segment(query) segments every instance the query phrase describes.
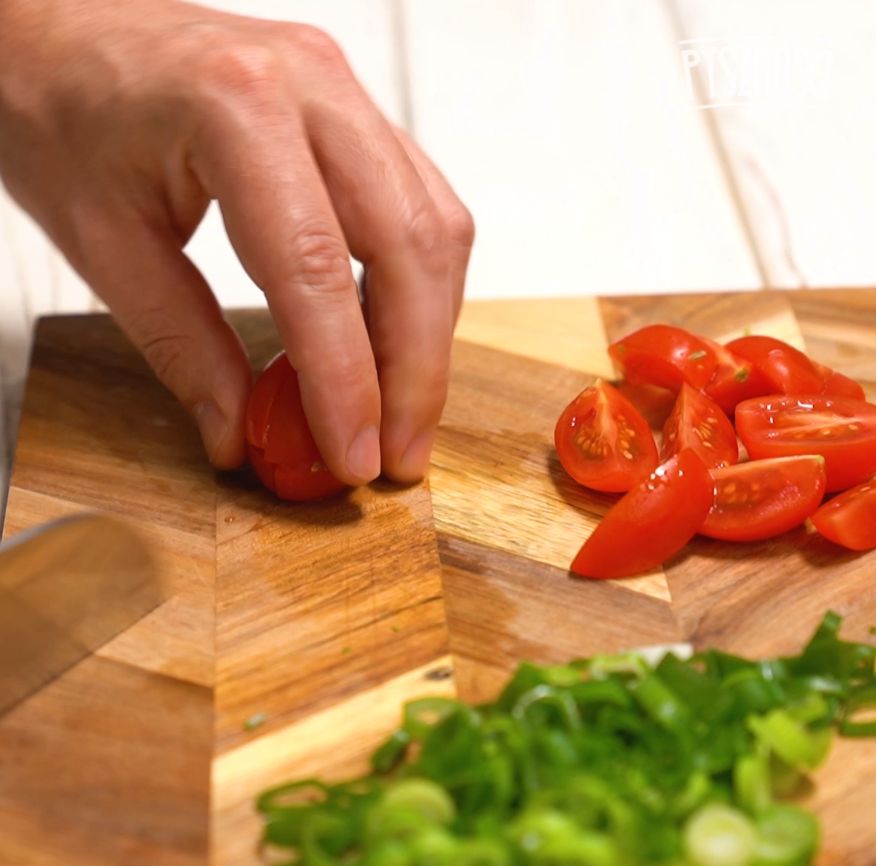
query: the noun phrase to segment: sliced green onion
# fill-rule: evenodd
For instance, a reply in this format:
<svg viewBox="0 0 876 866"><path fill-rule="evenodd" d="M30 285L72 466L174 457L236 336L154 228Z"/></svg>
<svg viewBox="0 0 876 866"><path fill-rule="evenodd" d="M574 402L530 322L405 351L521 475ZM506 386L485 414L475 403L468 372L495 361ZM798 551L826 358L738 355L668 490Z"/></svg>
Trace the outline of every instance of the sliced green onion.
<svg viewBox="0 0 876 866"><path fill-rule="evenodd" d="M717 804L705 806L693 815L687 823L684 832L685 851L692 866L749 866L753 863L758 839L754 827L744 813L729 806Z"/></svg>
<svg viewBox="0 0 876 866"><path fill-rule="evenodd" d="M800 866L810 863L818 847L819 835L818 823L812 814L796 806L789 804L778 804L773 806L758 818L756 824L757 839L756 852L757 866Z"/></svg>
<svg viewBox="0 0 876 866"><path fill-rule="evenodd" d="M255 804L264 817L264 845L288 858L286 866L809 866L818 848L818 821L806 811L777 801L813 784L807 775L825 759L834 731L851 736L876 736L876 647L839 639L840 618L829 613L799 656L753 661L711 649L685 659L671 652L649 659L637 653L597 656L560 665L521 664L496 701L473 707L449 698L424 698L407 704L400 727L372 754L372 773L337 785L310 779L278 786L263 793Z"/></svg>

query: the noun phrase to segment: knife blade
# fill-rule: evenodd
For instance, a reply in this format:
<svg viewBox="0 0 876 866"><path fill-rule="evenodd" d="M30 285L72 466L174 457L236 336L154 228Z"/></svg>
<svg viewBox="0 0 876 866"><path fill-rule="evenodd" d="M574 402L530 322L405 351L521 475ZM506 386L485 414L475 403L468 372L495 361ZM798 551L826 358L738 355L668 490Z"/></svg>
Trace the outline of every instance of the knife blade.
<svg viewBox="0 0 876 866"><path fill-rule="evenodd" d="M165 598L154 557L145 541L123 521L107 515L90 514L68 517L0 544L0 716L95 651L160 605Z"/></svg>

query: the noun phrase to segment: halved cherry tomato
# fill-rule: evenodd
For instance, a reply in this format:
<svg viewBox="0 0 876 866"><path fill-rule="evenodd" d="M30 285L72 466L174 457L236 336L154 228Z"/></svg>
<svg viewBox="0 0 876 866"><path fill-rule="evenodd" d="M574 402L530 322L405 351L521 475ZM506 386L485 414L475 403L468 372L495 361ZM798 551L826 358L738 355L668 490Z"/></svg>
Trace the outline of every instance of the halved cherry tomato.
<svg viewBox="0 0 876 866"><path fill-rule="evenodd" d="M282 352L265 369L256 382L250 395L246 416L246 436L250 463L263 484L284 499L304 501L320 498L339 492L346 486L330 473L324 463L308 426L302 405L297 375Z"/></svg>
<svg viewBox="0 0 876 866"><path fill-rule="evenodd" d="M732 541L753 541L766 539L786 532L801 524L815 512L823 498L826 484L825 460L816 454L754 461L714 470L712 476L715 482L715 502L699 533L709 537Z"/></svg>
<svg viewBox="0 0 876 866"><path fill-rule="evenodd" d="M861 551L876 548L876 477L835 497L818 509L812 517L811 522L820 534L832 541L853 550Z"/></svg>
<svg viewBox="0 0 876 866"><path fill-rule="evenodd" d="M773 389L770 383L753 363L733 352L725 346L704 337L700 337L714 352L716 360L716 369L711 379L704 389L706 394L731 418L736 405L743 400L771 393Z"/></svg>
<svg viewBox="0 0 876 866"><path fill-rule="evenodd" d="M686 448L694 449L709 468L725 466L736 463L739 457L737 439L733 426L718 405L705 394L692 388L685 383L681 388L673 410L664 426L661 459L665 460Z"/></svg>
<svg viewBox="0 0 876 866"><path fill-rule="evenodd" d="M711 379L716 367L714 351L701 339L678 327L660 324L645 327L610 345L609 354L628 381L634 384L651 384L678 391L684 382L701 390Z"/></svg>
<svg viewBox="0 0 876 866"><path fill-rule="evenodd" d="M581 392L562 413L555 428L555 445L561 463L568 474L579 483L596 490L607 492L624 492L645 478L658 463L657 448L648 425L632 404L608 383L598 380L595 384Z"/></svg>
<svg viewBox="0 0 876 866"><path fill-rule="evenodd" d="M571 565L571 571L578 576L600 579L625 577L652 570L679 551L698 531L711 508L714 498L714 483L703 461L692 449L686 449L656 469L649 478L632 489L612 507L582 547Z"/></svg>
<svg viewBox="0 0 876 866"><path fill-rule="evenodd" d="M843 490L865 481L876 472L876 406L863 401L842 397L780 395L753 399L739 404L736 410L736 429L751 458L763 458L818 453L826 459L827 491Z"/></svg>

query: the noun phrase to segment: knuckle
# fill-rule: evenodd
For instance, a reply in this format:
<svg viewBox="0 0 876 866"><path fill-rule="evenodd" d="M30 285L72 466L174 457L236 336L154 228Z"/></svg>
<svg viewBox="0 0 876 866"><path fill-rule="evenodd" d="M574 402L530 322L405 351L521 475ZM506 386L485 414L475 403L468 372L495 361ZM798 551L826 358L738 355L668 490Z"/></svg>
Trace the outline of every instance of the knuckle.
<svg viewBox="0 0 876 866"><path fill-rule="evenodd" d="M472 214L462 203L458 203L446 217L447 232L449 241L453 244L468 249L472 247L475 237L475 223Z"/></svg>
<svg viewBox="0 0 876 866"><path fill-rule="evenodd" d="M304 287L324 292L329 291L348 292L352 284L352 272L347 251L336 235L326 227L316 225L303 228L299 233L293 245L293 265L296 281Z"/></svg>
<svg viewBox="0 0 876 866"><path fill-rule="evenodd" d="M406 223L405 230L405 240L406 246L419 255L426 258L442 253L448 241L448 232L444 222L435 207L430 203L425 203L417 206Z"/></svg>
<svg viewBox="0 0 876 866"><path fill-rule="evenodd" d="M247 99L255 98L262 100L273 97L277 92L282 76L282 62L275 51L267 45L235 42L230 42L208 48L201 57L198 70L201 79L211 91L216 91L224 97L231 96Z"/></svg>
<svg viewBox="0 0 876 866"><path fill-rule="evenodd" d="M295 24L293 32L293 37L298 46L305 51L311 59L326 65L346 65L344 54L337 42L328 33L317 27L306 24Z"/></svg>

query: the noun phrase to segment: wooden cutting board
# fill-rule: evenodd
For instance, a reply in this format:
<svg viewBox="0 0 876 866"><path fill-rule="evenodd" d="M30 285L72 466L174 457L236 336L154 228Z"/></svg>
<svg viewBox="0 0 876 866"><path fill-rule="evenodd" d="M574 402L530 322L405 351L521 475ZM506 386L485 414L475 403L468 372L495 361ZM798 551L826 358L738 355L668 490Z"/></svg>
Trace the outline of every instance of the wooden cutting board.
<svg viewBox="0 0 876 866"><path fill-rule="evenodd" d="M876 554L853 557L802 531L768 542L740 547L699 539L662 571L626 582L586 582L570 579L567 564L611 500L580 489L563 475L552 449L553 423L565 404L596 375L611 376L606 342L651 321L673 322L721 340L748 331L782 337L863 383L876 400L876 291L845 291L489 302L467 304L460 322L450 397L438 437L429 486L399 488L382 482L333 502L307 506L277 503L244 472L217 476L204 462L194 428L105 316L43 318L38 327L6 517L7 536L65 514L97 509L119 514L153 544L171 597L161 607L0 719L0 863L106 866L119 864L255 866L259 825L250 803L260 788L290 778L317 774L337 777L362 770L366 755L397 721L401 702L416 695L457 692L470 700L491 696L519 658L556 662L590 653L681 639L756 655L797 650L828 607L845 615L847 635L861 639L876 620ZM822 866L874 866L876 857L876 742L838 743L811 800L826 826ZM232 313L257 368L278 349L272 325L264 312Z"/></svg>

